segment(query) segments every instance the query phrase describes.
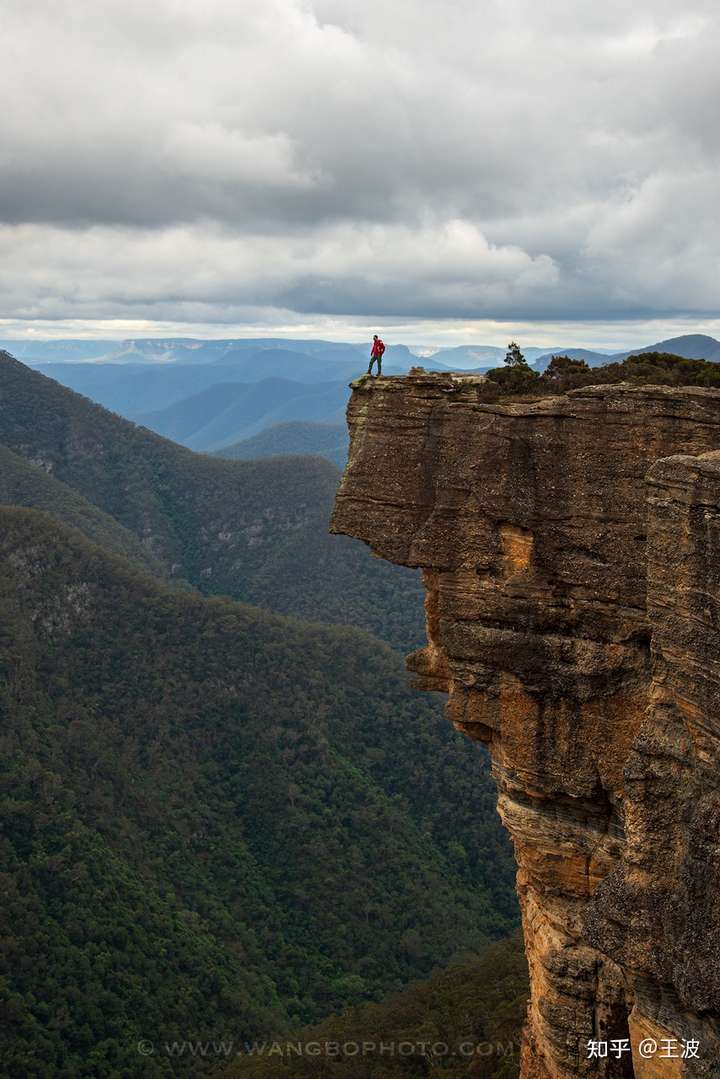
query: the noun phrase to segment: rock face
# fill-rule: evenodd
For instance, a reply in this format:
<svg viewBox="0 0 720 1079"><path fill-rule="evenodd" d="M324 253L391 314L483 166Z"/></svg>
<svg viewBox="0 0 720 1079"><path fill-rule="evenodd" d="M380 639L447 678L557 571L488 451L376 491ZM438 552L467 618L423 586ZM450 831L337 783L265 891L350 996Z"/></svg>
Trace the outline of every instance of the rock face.
<svg viewBox="0 0 720 1079"><path fill-rule="evenodd" d="M382 558L424 570L428 645L407 659L419 688L449 692L448 714L457 728L489 745L498 789L498 809L513 838L531 987L521 1066L524 1079L585 1076L719 1076L720 1055L720 452L720 392L694 388L595 386L528 403L484 404L478 380L418 373L411 378L360 379L349 402L350 454L331 529L361 538Z"/></svg>

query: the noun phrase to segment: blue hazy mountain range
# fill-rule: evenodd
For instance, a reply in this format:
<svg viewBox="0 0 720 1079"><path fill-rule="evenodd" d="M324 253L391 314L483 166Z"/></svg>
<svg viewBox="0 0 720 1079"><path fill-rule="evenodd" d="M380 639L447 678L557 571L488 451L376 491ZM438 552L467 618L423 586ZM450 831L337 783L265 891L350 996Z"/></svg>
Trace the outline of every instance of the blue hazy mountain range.
<svg viewBox="0 0 720 1079"><path fill-rule="evenodd" d="M345 423L337 424L322 422L289 421L264 428L258 434L215 451L215 455L230 459L247 460L282 455L310 454L324 457L342 470L345 466L348 448L348 431Z"/></svg>
<svg viewBox="0 0 720 1079"><path fill-rule="evenodd" d="M335 358L337 353L347 356L349 352L365 351L365 346L321 341L275 338L208 340L188 338L147 338L123 340L95 340L1 341L0 345L25 363L90 361L110 363L203 363L222 362L228 354L265 349L282 348L300 351L308 355L329 354L330 358Z"/></svg>
<svg viewBox="0 0 720 1079"><path fill-rule="evenodd" d="M367 364L329 364L319 371L297 359L297 354L292 354L290 370L286 358L291 353L286 353L281 362L244 363L215 365L171 365L159 367L151 364L118 365L114 364L49 364L35 365L35 369L98 403L131 419L168 408L185 399L196 396L215 386L236 383L251 385L273 380L290 381L297 386L325 386L338 383L347 388L347 383L367 369Z"/></svg>
<svg viewBox="0 0 720 1079"><path fill-rule="evenodd" d="M56 340L42 341L0 341L0 346L30 366L48 363L91 363L131 365L144 364L171 365L188 364L193 365L258 363L262 353L276 353L280 351L328 362L361 363L366 360L370 350L370 344L276 338L209 340L185 338L148 338L119 341ZM417 354L401 343L388 346L388 360L413 363ZM500 354L504 351L498 348L491 350Z"/></svg>
<svg viewBox="0 0 720 1079"><path fill-rule="evenodd" d="M291 420L342 423L344 417L348 394L347 381L306 385L285 379L269 378L257 383L219 383L162 410L138 415L136 421L154 431L193 450L210 451L250 437L275 424Z"/></svg>
<svg viewBox="0 0 720 1079"><path fill-rule="evenodd" d="M691 334L665 340L646 346L610 354L578 348L548 350L534 361L534 366L539 370L545 370L553 355L560 354L583 360L591 367L597 367L612 362L621 362L630 356L650 352L669 353L691 359L703 359L713 362L720 362L720 342L708 335Z"/></svg>
<svg viewBox="0 0 720 1079"><path fill-rule="evenodd" d="M370 344L275 338L251 339L202 340L187 338L147 339L89 341L77 339L41 341L0 341L0 346L26 363L34 366L48 364L159 365L200 365L213 364L254 367L278 362L277 352L287 353L286 364L290 365L301 355L308 371L323 370L326 363L361 364L367 360ZM403 373L412 364L419 363L431 370L489 368L503 361L506 349L500 346L471 345L443 348L388 343L386 355L387 366L401 366L393 373ZM523 348L529 363L549 352L546 348L531 346ZM290 374L289 370L272 370L273 374Z"/></svg>
<svg viewBox="0 0 720 1079"><path fill-rule="evenodd" d="M0 346L26 363L35 364L54 363L153 364L166 365L235 364L244 358L251 360L263 352L283 351L327 361L362 362L368 355L369 343L349 343L307 339L268 338L207 340L188 338L147 338L123 340L0 340ZM430 369L490 367L503 360L505 347L486 345L465 345L448 348L389 344L387 356L389 362L401 364L419 362ZM708 335L688 334L639 348L622 350L599 349L591 350L562 344L552 348L521 345L528 361L539 364L555 354L581 354L596 363L607 362L607 358L620 359L639 352L654 350L674 351L681 356L686 348L693 352L691 358L716 358L720 353L720 343ZM716 354L712 357L706 353L713 350Z"/></svg>
<svg viewBox="0 0 720 1079"><path fill-rule="evenodd" d="M70 362L65 351L63 360L22 360L68 387L109 408L133 419L146 412L157 411L217 384L234 382L255 383L271 378L291 380L297 383L346 383L367 370L369 347L337 346L314 354L289 347L289 343L284 347L230 349L210 361L191 353L199 362L156 360L139 362L140 352L136 353L136 363L105 359ZM387 374L404 374L418 359L404 346L389 346L383 369ZM449 369L437 361L421 361L435 371ZM19 358L17 343L10 343L6 350Z"/></svg>
<svg viewBox="0 0 720 1079"><path fill-rule="evenodd" d="M327 448L324 431L317 432L317 449L310 450L314 437L308 428L287 428L287 424L343 424L349 381L367 370L369 345L313 340L269 339L206 341L187 338L149 339L122 341L0 341L8 351L69 388L114 411L195 450L214 451L244 443L272 429L262 446L278 446L277 452L317 452L337 462L341 444ZM505 348L486 345L470 345L436 350L391 343L384 358L384 374L404 374L415 364L430 370L484 371L503 363ZM670 352L686 357L720 361L720 342L706 335L691 334L616 353L562 346L551 349L522 346L527 360L543 371L553 355L564 354L583 360L594 367L646 351ZM238 454L248 453L247 445Z"/></svg>

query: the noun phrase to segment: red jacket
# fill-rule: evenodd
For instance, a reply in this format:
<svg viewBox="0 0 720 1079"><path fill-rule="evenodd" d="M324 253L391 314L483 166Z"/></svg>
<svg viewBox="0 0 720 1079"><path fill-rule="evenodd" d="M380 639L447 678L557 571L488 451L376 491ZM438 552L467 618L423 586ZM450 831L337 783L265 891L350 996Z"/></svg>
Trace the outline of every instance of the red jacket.
<svg viewBox="0 0 720 1079"><path fill-rule="evenodd" d="M382 340L378 338L373 344L371 355L373 357L382 356L385 350L385 346Z"/></svg>

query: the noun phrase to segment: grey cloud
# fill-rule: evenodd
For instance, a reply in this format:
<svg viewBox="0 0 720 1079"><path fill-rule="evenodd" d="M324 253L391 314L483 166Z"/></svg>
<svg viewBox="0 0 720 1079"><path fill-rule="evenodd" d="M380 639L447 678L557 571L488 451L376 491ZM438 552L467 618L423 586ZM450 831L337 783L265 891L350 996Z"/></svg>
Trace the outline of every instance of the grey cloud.
<svg viewBox="0 0 720 1079"><path fill-rule="evenodd" d="M194 306L220 318L256 306L308 312L429 317L605 318L716 311L719 305L717 181L720 138L714 113L720 84L717 54L720 21L713 3L691 0L682 9L664 0L581 5L571 0L506 0L480 5L473 0L365 0L156 0L78 0L69 8L32 0L4 3L6 49L0 77L5 108L0 119L0 238L3 314L19 317L168 317Z"/></svg>

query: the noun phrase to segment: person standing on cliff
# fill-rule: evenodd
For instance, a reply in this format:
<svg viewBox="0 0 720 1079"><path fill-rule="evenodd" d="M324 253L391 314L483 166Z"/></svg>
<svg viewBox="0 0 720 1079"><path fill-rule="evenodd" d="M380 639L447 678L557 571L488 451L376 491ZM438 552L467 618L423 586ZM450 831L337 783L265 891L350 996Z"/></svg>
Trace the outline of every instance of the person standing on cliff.
<svg viewBox="0 0 720 1079"><path fill-rule="evenodd" d="M372 374L373 363L377 362L377 375L381 376L382 359L385 349L385 345L376 333L373 337L373 344L370 357L370 363L368 369L368 375Z"/></svg>

